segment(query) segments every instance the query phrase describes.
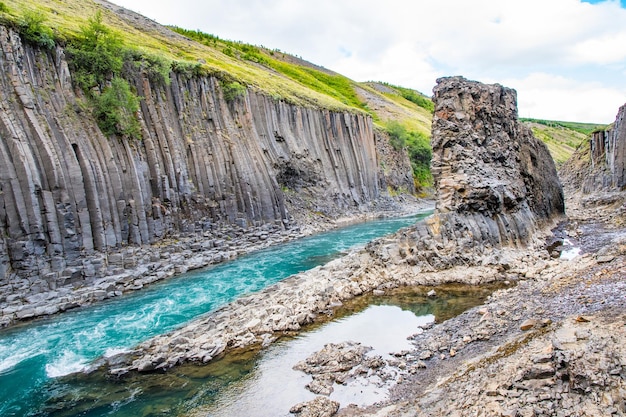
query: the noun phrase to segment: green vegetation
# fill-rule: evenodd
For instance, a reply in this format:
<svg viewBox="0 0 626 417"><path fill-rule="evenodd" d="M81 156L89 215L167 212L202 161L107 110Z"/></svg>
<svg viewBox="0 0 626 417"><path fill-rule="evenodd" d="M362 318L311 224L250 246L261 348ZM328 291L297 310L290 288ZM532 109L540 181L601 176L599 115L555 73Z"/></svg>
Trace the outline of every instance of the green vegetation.
<svg viewBox="0 0 626 417"><path fill-rule="evenodd" d="M116 76L100 95L93 97L95 103L94 110L94 114L102 131L108 135L112 135L117 134L136 139L141 138L141 132L140 125L136 117L136 113L139 109L139 98L133 94L127 81L122 78Z"/></svg>
<svg viewBox="0 0 626 417"><path fill-rule="evenodd" d="M419 132L411 131L396 121L389 121L386 126L386 130L390 137L390 143L394 149L399 150L403 148L407 150L412 167L415 185L417 189L432 185L432 176L430 170L430 163L432 156L432 147L431 149L429 138Z"/></svg>
<svg viewBox="0 0 626 417"><path fill-rule="evenodd" d="M591 135L593 132L606 129L608 126L603 124L583 123L574 122L554 121L537 119L527 118L520 118L520 121L538 124L553 128L563 128L568 129L572 131L578 132L585 135Z"/></svg>
<svg viewBox="0 0 626 417"><path fill-rule="evenodd" d="M125 52L124 64L132 64L137 69L147 75L152 82L158 85L168 85L171 83L170 74L173 68L173 62L161 56L145 53L136 50L128 49Z"/></svg>
<svg viewBox="0 0 626 417"><path fill-rule="evenodd" d="M315 69L279 60L273 52L253 45L221 39L217 36L204 33L198 30L190 30L172 26L171 29L180 34L209 47L220 48L225 55L239 60L248 61L268 67L304 86L314 91L331 97L348 106L367 110L367 108L357 95L352 81L346 77L338 74L331 74Z"/></svg>
<svg viewBox="0 0 626 417"><path fill-rule="evenodd" d="M47 49L52 49L55 45L54 34L51 28L45 25L46 17L42 12L31 10L26 10L23 14L22 18L19 22L19 30L26 42ZM3 12L8 12L7 6L3 4Z"/></svg>
<svg viewBox="0 0 626 417"><path fill-rule="evenodd" d="M534 136L544 142L547 146L557 166L560 167L574 152L580 145L586 141L593 130L591 126L599 126L587 124L568 122L560 122L543 120L539 122L535 120L529 121L529 119L520 119L532 129Z"/></svg>
<svg viewBox="0 0 626 417"><path fill-rule="evenodd" d="M386 83L380 83L392 89L397 91L402 97L411 102L427 110L431 113L435 112L434 111L434 104L431 99L427 97L415 90Z"/></svg>
<svg viewBox="0 0 626 417"><path fill-rule="evenodd" d="M228 102L232 102L239 98L244 96L247 88L236 81L231 82L220 82L223 91L224 99Z"/></svg>
<svg viewBox="0 0 626 417"><path fill-rule="evenodd" d="M295 65L272 59L267 64L273 69L287 76L293 80L313 90L334 98L345 105L366 110L367 108L357 95L353 86L353 82L346 77L338 74L330 74L311 68Z"/></svg>
<svg viewBox="0 0 626 417"><path fill-rule="evenodd" d="M99 11L95 16L89 18L88 24L81 28L81 33L68 48L74 68L76 82L83 91L88 92L94 87L103 88L112 75L118 74L122 71L124 53L123 44L120 36L102 23L102 15Z"/></svg>
<svg viewBox="0 0 626 417"><path fill-rule="evenodd" d="M88 24L82 27L80 34L68 48L75 74L74 79L78 87L82 89L90 100L94 108L94 114L101 130L107 135L120 135L135 139L141 139L141 131L139 123L135 115L139 108L139 98L131 90L129 83L120 76L124 63L126 52L120 36L102 23L102 14L99 12L88 19Z"/></svg>
<svg viewBox="0 0 626 417"><path fill-rule="evenodd" d="M192 39L206 46L216 48L221 47L222 52L226 55L235 58L262 64L268 64L268 59L266 55L262 53L260 48L253 45L221 39L217 36L205 33L199 30L192 30L181 28L177 26L169 26L170 29L190 39Z"/></svg>

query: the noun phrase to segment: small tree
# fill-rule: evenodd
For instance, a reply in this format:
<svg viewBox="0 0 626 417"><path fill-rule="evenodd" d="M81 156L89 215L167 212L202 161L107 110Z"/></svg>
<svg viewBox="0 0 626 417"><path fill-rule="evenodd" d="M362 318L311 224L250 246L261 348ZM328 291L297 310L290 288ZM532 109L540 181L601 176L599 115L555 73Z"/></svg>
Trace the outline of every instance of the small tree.
<svg viewBox="0 0 626 417"><path fill-rule="evenodd" d="M55 43L52 29L43 24L47 20L43 13L36 11L29 10L24 12L22 19L19 25L20 32L26 41L32 44L43 48L50 49L54 48Z"/></svg>
<svg viewBox="0 0 626 417"><path fill-rule="evenodd" d="M400 150L405 146L408 135L406 128L396 121L391 121L387 123L386 129L390 137L390 143L392 147L396 150Z"/></svg>
<svg viewBox="0 0 626 417"><path fill-rule="evenodd" d="M85 93L94 107L93 112L100 128L106 135L116 134L136 139L141 139L141 130L136 114L139 109L139 98L131 90L129 83L124 79L120 75L124 62L125 51L121 37L106 26L102 21L102 12L97 12L81 29L79 37L75 40L69 49L71 59L75 72L75 82Z"/></svg>
<svg viewBox="0 0 626 417"><path fill-rule="evenodd" d="M120 36L110 30L102 21L102 15L99 10L94 17L88 18L88 24L82 27L79 37L69 49L72 57L72 62L76 70L76 82L85 92L97 86L102 89L108 80L121 71L123 64L123 44Z"/></svg>

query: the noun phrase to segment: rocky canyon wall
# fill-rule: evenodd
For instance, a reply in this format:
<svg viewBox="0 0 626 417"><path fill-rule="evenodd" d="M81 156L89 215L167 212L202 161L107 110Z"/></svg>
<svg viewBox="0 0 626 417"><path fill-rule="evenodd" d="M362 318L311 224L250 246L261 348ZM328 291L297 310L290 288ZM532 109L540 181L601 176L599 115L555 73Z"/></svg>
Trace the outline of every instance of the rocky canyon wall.
<svg viewBox="0 0 626 417"><path fill-rule="evenodd" d="M573 200L569 203L576 205L580 203L587 204L596 199L598 191L608 192L623 191L626 187L626 105L622 105L618 111L615 122L606 129L593 132L587 143L581 145L572 156L561 168L559 173L567 189L567 193Z"/></svg>
<svg viewBox="0 0 626 417"><path fill-rule="evenodd" d="M76 95L62 47L48 53L23 44L16 32L0 27L0 271L0 285L32 283L52 288L106 273L107 261L101 254L126 245L140 245L229 224L243 226L270 223L289 226L290 217L284 194L290 191L315 200L319 209L337 213L355 207L366 206L380 195L381 181L371 118L362 115L299 107L271 99L249 89L243 97L225 102L218 79L210 77L185 77L172 72L169 86L155 83L138 72L132 83L142 98L140 113L143 140L137 141L104 137L82 99Z"/></svg>
<svg viewBox="0 0 626 417"><path fill-rule="evenodd" d="M399 239L398 257L421 270L433 270L485 261L492 249L507 246L524 246L533 242L535 230L564 214L564 196L554 163L546 146L532 135L531 130L518 122L516 91L497 84L488 85L458 77L438 79L434 92L435 110L432 133L433 156L431 165L437 197L435 214L423 224L419 225Z"/></svg>
<svg viewBox="0 0 626 417"><path fill-rule="evenodd" d="M582 185L582 191L585 193L590 193L599 189L624 189L626 183L626 104L619 109L614 124L607 130L594 132L590 140L590 159L589 174L585 176Z"/></svg>

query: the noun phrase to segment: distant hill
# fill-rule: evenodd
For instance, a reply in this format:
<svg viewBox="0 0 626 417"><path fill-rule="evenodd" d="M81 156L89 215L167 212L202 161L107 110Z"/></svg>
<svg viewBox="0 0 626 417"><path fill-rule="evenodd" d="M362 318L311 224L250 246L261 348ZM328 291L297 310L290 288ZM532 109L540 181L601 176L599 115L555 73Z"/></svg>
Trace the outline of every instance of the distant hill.
<svg viewBox="0 0 626 417"><path fill-rule="evenodd" d="M599 130L604 129L608 126L597 124L544 120L538 119L522 118L520 120L530 127L536 137L546 143L558 167L568 160L577 148L588 139L593 132Z"/></svg>

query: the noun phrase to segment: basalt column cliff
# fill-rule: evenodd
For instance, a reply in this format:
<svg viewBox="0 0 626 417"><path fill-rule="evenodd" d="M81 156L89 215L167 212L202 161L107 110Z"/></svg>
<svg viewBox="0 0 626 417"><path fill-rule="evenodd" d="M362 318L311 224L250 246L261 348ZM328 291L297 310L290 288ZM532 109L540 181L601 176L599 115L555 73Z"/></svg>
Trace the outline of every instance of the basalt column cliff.
<svg viewBox="0 0 626 417"><path fill-rule="evenodd" d="M289 224L290 218L285 202L285 192L295 192L316 202L318 211L335 210L336 214L352 208L364 207L379 196L378 162L371 119L363 115L296 106L272 99L250 89L241 97L226 102L218 79L211 77L187 77L171 72L171 84L156 83L137 70L133 83L141 100L142 141L104 137L74 86L62 47L48 52L23 44L18 34L2 26L0 30L0 218L0 286L10 289L21 297L91 280L108 272L105 253L127 245L147 244L188 233L200 233L220 225Z"/></svg>
<svg viewBox="0 0 626 417"><path fill-rule="evenodd" d="M569 160L562 168L561 174L568 186L571 194L589 195L600 190L608 192L613 191L623 191L626 187L626 105L622 105L619 109L614 123L607 130L600 130L593 133L588 143L578 149L574 157Z"/></svg>

